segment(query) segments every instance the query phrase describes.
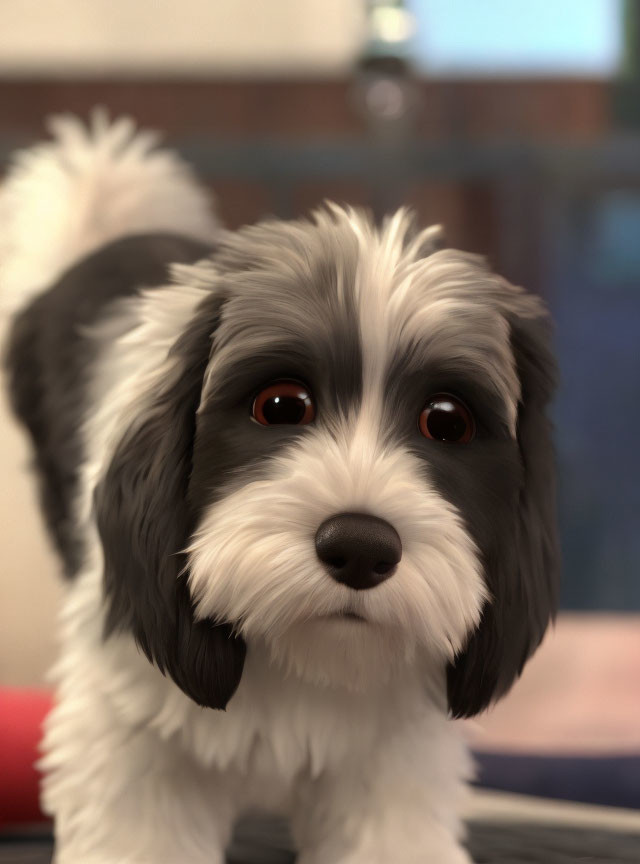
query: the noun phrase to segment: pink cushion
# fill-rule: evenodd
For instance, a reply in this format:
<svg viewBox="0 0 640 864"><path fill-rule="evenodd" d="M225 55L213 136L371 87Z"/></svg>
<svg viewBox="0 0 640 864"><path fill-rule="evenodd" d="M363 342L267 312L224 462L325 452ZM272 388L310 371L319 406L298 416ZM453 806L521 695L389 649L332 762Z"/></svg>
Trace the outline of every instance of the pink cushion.
<svg viewBox="0 0 640 864"><path fill-rule="evenodd" d="M52 697L49 691L17 688L0 688L0 760L2 779L0 786L0 825L39 821L45 818L39 807L39 774L34 766L38 756L38 746L42 732L42 723L52 704Z"/></svg>

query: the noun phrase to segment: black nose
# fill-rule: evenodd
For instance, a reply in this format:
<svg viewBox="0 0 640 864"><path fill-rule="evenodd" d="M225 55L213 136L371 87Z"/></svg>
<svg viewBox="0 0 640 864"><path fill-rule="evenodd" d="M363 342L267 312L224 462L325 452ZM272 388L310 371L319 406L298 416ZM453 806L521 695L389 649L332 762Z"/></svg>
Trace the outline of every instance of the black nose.
<svg viewBox="0 0 640 864"><path fill-rule="evenodd" d="M315 541L317 554L335 580L357 590L369 589L383 582L393 574L402 554L401 540L396 530L386 521L378 517L357 513L342 513L329 518L321 524L316 534Z"/></svg>

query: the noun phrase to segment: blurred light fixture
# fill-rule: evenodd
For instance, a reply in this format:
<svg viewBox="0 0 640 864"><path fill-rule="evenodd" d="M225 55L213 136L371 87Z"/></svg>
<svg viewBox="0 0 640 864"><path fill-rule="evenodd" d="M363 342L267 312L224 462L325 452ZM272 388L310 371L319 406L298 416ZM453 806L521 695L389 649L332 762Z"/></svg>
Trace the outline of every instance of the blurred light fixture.
<svg viewBox="0 0 640 864"><path fill-rule="evenodd" d="M419 89L413 75L411 60L411 45L415 30L415 20L402 0L365 0L366 34L362 52L357 62L353 96L356 109L364 118L373 132L384 137L404 137L412 125L419 108Z"/></svg>
<svg viewBox="0 0 640 864"><path fill-rule="evenodd" d="M369 24L371 39L384 45L389 43L406 44L414 34L415 28L415 20L401 2L392 3L375 0L370 4L369 19Z"/></svg>
<svg viewBox="0 0 640 864"><path fill-rule="evenodd" d="M405 90L400 82L385 77L371 82L365 92L366 108L375 116L389 120L400 119L407 109Z"/></svg>

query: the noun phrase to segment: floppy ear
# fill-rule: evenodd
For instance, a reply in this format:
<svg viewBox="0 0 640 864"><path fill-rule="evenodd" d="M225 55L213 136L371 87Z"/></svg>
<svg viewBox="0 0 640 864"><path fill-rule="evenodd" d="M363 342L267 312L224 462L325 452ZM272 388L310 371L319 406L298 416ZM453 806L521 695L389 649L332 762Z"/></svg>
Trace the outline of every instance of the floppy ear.
<svg viewBox="0 0 640 864"><path fill-rule="evenodd" d="M485 572L490 598L485 605L479 626L471 636L465 650L448 669L448 696L451 713L457 717L475 715L507 692L538 645L555 610L558 589L559 559L556 519L554 454L551 437L551 425L545 413L555 386L555 363L551 353L548 321L542 318L530 319L515 318L510 321L512 347L516 360L521 388L517 425L517 441L523 472L523 478L511 536L505 535L495 560L485 560Z"/></svg>
<svg viewBox="0 0 640 864"><path fill-rule="evenodd" d="M107 635L116 630L129 629L150 661L171 678L189 697L202 706L224 709L240 681L246 648L243 641L232 634L231 626L206 620L195 621L187 583L185 550L198 515L190 507L188 494L197 411L200 402L203 380L210 353L211 337L218 321L221 300L207 297L169 353L166 376L121 439L105 475L94 492L98 528L104 552L104 585L108 606Z"/></svg>

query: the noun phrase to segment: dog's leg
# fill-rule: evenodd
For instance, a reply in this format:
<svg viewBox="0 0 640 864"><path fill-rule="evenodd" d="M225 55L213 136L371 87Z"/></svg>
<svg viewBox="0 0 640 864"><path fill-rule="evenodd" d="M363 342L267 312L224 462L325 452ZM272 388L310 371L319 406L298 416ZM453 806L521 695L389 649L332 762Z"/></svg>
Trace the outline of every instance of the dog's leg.
<svg viewBox="0 0 640 864"><path fill-rule="evenodd" d="M94 723L93 712L97 706L85 705L86 727L72 734L64 715L70 707L62 703L49 722L49 741L56 727L68 726L64 744L50 752L47 759L49 770L44 786L44 804L55 820L56 864L218 864L222 864L235 812L233 789L226 789L221 777L203 772L187 754L158 739L148 731L100 728L101 719Z"/></svg>
<svg viewBox="0 0 640 864"><path fill-rule="evenodd" d="M44 786L44 804L55 820L56 864L218 864L222 864L235 812L233 789L226 789L222 777L203 772L186 753L175 746L161 741L148 730L107 728L104 720L94 714L101 707L88 700L84 707L85 726L71 731L67 714L72 708L62 702L48 723L48 745L65 726L64 740L47 755L48 774Z"/></svg>
<svg viewBox="0 0 640 864"><path fill-rule="evenodd" d="M381 742L378 750L364 757L360 754L339 770L327 772L317 779L301 786L293 819L294 836L301 851L300 864L471 864L471 860L461 844L461 825L459 815L466 786L463 779L471 772L469 758L456 730L443 719L434 729L433 723L421 725L391 741Z"/></svg>
<svg viewBox="0 0 640 864"><path fill-rule="evenodd" d="M166 701L172 685L140 655L132 640L123 635L102 643L94 587L88 578L73 588L65 611L66 641L55 674L57 681L56 705L46 721L41 768L44 772L42 805L55 820L56 864L222 864L236 813L237 783L221 773L205 769L182 743L180 709ZM164 705L165 722L173 721L173 731L159 731L159 720Z"/></svg>

